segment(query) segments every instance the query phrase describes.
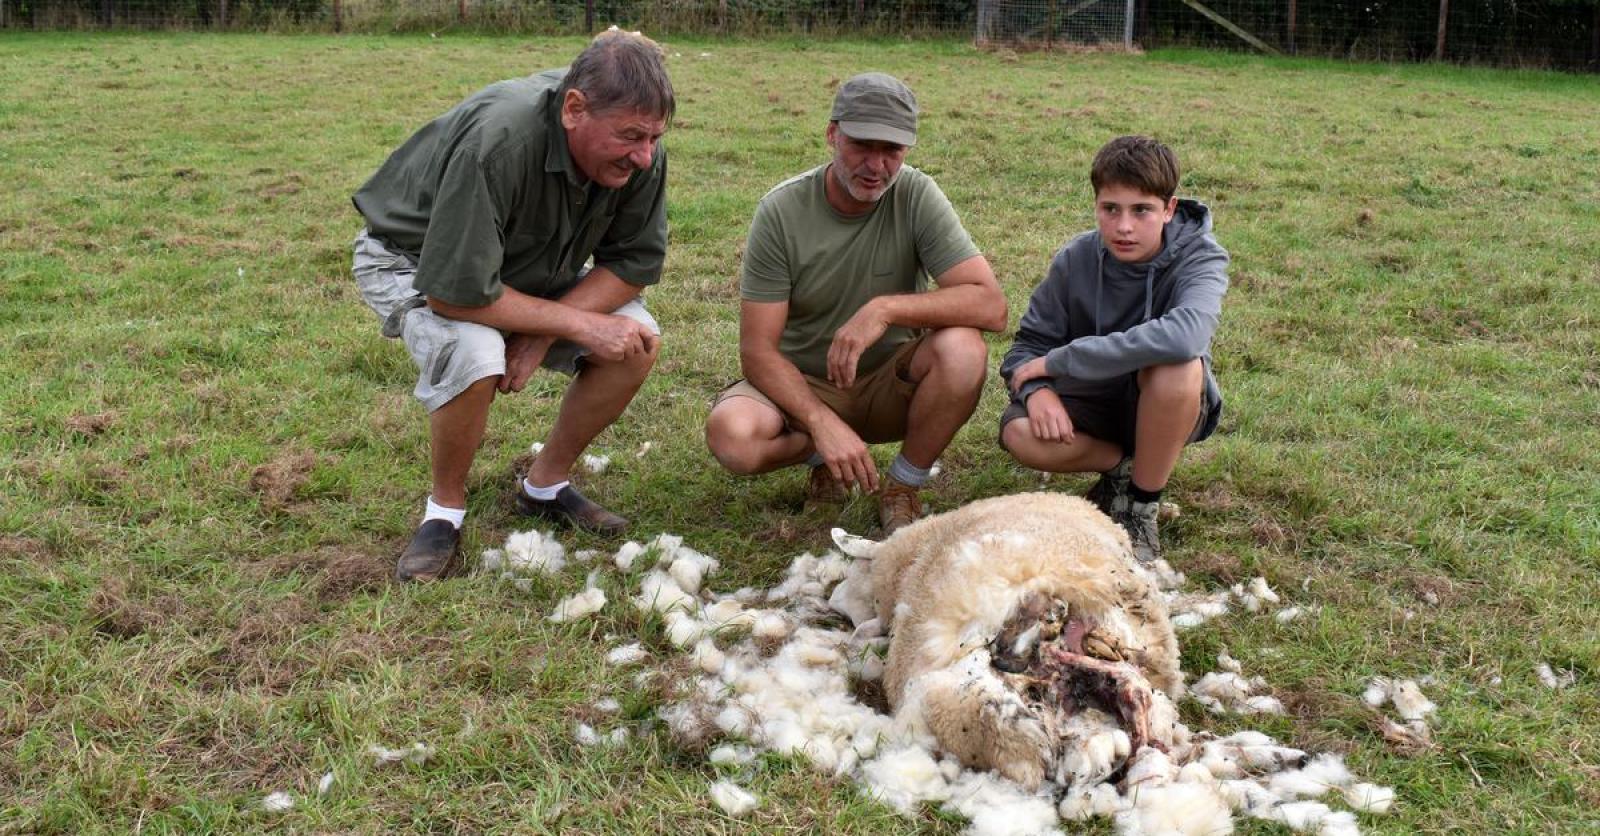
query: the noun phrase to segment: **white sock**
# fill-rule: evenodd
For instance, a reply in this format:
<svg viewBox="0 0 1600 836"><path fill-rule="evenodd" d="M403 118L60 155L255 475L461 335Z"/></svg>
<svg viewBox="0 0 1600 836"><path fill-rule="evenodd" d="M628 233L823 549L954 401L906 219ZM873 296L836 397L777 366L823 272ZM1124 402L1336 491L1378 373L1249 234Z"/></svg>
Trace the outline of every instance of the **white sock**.
<svg viewBox="0 0 1600 836"><path fill-rule="evenodd" d="M425 508L424 523L438 518L450 522L457 530L462 526L466 512L464 508L457 509L438 505L430 494L427 500Z"/></svg>
<svg viewBox="0 0 1600 836"><path fill-rule="evenodd" d="M524 477L523 484L523 490L531 499L542 501L549 501L554 500L559 492L570 484L569 480L563 480L553 485L545 487L535 486Z"/></svg>

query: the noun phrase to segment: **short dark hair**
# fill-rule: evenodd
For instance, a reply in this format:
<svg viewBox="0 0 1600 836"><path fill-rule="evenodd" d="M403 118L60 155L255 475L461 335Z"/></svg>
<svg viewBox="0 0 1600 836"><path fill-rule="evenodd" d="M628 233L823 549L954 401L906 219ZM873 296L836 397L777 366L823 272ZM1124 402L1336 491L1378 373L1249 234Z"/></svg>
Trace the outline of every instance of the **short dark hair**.
<svg viewBox="0 0 1600 836"><path fill-rule="evenodd" d="M570 65L558 93L563 100L568 90L575 89L583 93L592 112L599 114L622 109L651 115L670 122L675 110L675 96L663 62L663 51L656 42L637 32L625 32L613 26L596 37Z"/></svg>
<svg viewBox="0 0 1600 836"><path fill-rule="evenodd" d="M1176 192L1180 179L1180 168L1175 154L1165 145L1151 137L1136 135L1116 137L1100 149L1093 160L1090 175L1091 184L1096 194L1105 186L1120 185L1136 189L1147 194L1158 196L1164 201L1170 200Z"/></svg>

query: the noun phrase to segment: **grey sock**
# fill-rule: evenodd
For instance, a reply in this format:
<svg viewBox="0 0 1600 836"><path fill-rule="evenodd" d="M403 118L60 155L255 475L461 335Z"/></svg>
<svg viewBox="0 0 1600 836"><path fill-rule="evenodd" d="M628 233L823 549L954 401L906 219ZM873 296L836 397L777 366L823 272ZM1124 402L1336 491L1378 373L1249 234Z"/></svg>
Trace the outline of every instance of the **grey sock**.
<svg viewBox="0 0 1600 836"><path fill-rule="evenodd" d="M888 477L910 487L920 487L926 483L930 474L930 468L920 468L912 464L901 454L897 454L888 471Z"/></svg>

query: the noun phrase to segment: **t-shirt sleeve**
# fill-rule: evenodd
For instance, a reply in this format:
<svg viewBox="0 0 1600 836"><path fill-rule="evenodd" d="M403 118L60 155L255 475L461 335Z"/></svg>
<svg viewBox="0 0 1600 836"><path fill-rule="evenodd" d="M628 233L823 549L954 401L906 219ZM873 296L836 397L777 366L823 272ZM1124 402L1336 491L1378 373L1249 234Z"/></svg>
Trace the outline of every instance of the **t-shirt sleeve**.
<svg viewBox="0 0 1600 836"><path fill-rule="evenodd" d="M667 165L665 148L658 147L650 175L633 193L623 200L594 253L595 264L610 270L627 283L640 288L658 283L661 277L668 239L668 226L665 204Z"/></svg>
<svg viewBox="0 0 1600 836"><path fill-rule="evenodd" d="M981 253L962 225L952 205L939 187L931 178L927 178L914 203L916 212L914 230L919 259L931 277L937 277L958 264Z"/></svg>
<svg viewBox="0 0 1600 836"><path fill-rule="evenodd" d="M742 263L740 289L741 299L757 302L787 302L790 298L793 280L787 251L783 244L782 224L769 199L759 203L750 227Z"/></svg>
<svg viewBox="0 0 1600 836"><path fill-rule="evenodd" d="M500 272L503 260L502 219L500 205L477 155L471 148L458 149L447 164L432 207L413 286L421 293L454 305L478 308L496 301L503 293Z"/></svg>

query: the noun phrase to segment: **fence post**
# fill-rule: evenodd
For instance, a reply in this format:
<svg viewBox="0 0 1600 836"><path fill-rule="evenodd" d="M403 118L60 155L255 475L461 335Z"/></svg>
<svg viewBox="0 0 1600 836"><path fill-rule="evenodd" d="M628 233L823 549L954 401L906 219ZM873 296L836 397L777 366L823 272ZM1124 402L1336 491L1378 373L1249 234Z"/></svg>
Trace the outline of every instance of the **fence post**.
<svg viewBox="0 0 1600 836"><path fill-rule="evenodd" d="M218 29L227 29L228 7L228 0L219 0Z"/></svg>
<svg viewBox="0 0 1600 836"><path fill-rule="evenodd" d="M1435 52L1433 58L1437 61L1444 61L1446 46L1446 33L1449 4L1449 0L1440 0Z"/></svg>
<svg viewBox="0 0 1600 836"><path fill-rule="evenodd" d="M585 24L587 33L593 36L594 30L594 4L593 0L585 0Z"/></svg>
<svg viewBox="0 0 1600 836"><path fill-rule="evenodd" d="M342 11L341 0L332 0L333 31L339 34L342 30Z"/></svg>
<svg viewBox="0 0 1600 836"><path fill-rule="evenodd" d="M464 24L467 19L467 13L466 0L458 0L458 21Z"/></svg>
<svg viewBox="0 0 1600 836"><path fill-rule="evenodd" d="M1133 27L1136 4L1136 0L1126 0L1124 11L1123 42L1124 49L1131 50L1133 47Z"/></svg>
<svg viewBox="0 0 1600 836"><path fill-rule="evenodd" d="M1287 25L1287 46L1289 54L1295 54L1297 50L1296 44L1297 0L1288 0Z"/></svg>

